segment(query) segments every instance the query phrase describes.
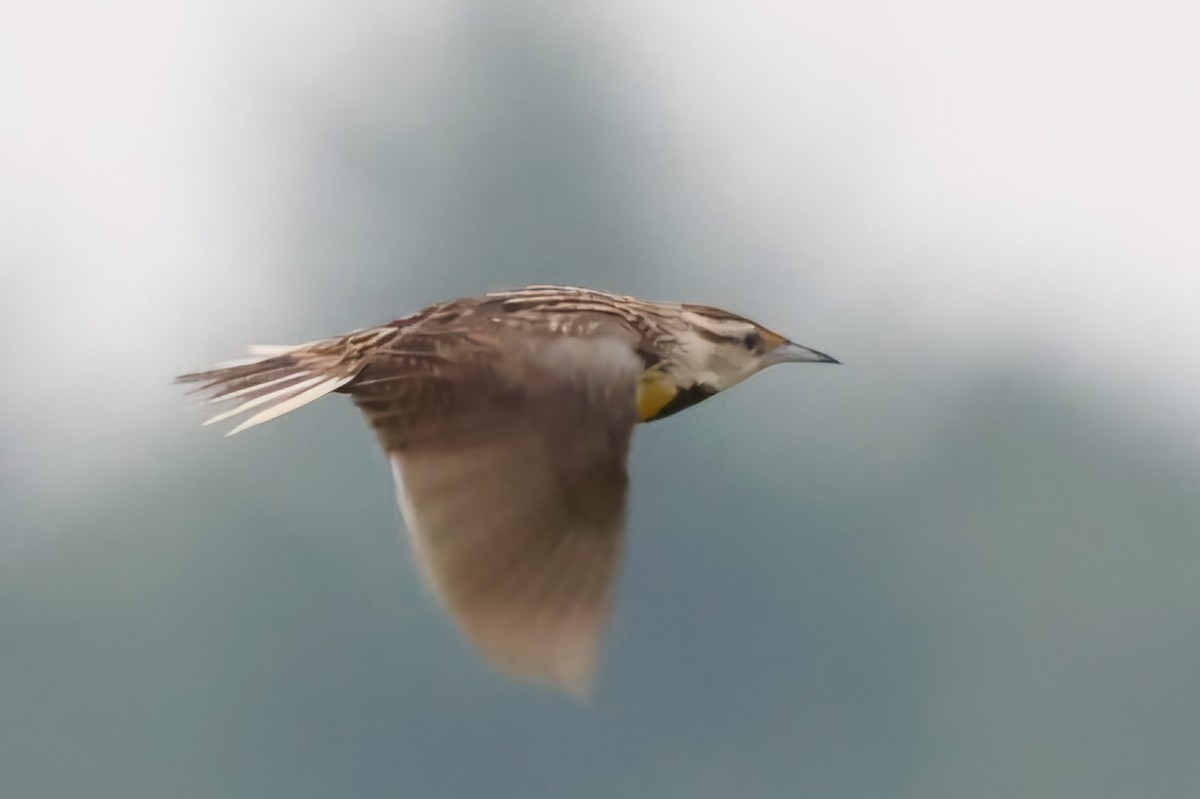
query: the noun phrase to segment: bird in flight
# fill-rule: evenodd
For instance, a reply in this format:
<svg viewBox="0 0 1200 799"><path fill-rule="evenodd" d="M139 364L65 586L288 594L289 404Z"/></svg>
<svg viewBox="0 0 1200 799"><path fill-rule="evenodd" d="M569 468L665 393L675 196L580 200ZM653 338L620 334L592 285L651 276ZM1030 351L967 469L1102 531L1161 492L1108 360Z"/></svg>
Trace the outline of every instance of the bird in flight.
<svg viewBox="0 0 1200 799"><path fill-rule="evenodd" d="M425 580L468 639L503 673L584 694L591 688L624 535L627 483L626 462L634 425L668 417L738 383L769 366L789 362L839 363L836 359L793 342L745 317L703 305L648 301L581 288L532 286L439 303L384 325L301 345L251 347L252 357L176 378L208 394L208 401L234 404L204 424L245 416L229 435L278 417L332 392L347 394L364 413L390 460L406 525Z"/></svg>

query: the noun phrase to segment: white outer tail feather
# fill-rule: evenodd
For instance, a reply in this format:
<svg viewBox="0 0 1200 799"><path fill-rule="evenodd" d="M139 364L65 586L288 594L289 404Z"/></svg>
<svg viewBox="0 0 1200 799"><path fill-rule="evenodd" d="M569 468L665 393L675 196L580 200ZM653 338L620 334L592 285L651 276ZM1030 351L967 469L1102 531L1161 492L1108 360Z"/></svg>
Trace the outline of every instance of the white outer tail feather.
<svg viewBox="0 0 1200 799"><path fill-rule="evenodd" d="M256 345L249 348L254 357L224 363L211 370L181 377L179 382L201 382L205 384L200 390L211 390L216 393L205 402L216 403L244 399L233 407L216 414L205 421L204 425L214 424L258 408L257 412L225 434L230 436L288 413L338 389L354 379L364 364L362 360L346 360L337 352L330 352L327 346L337 340L296 345Z"/></svg>
<svg viewBox="0 0 1200 799"><path fill-rule="evenodd" d="M246 429L271 420L313 401L335 390L350 381L355 375L332 378L329 378L254 415L226 433L226 438ZM292 389L307 385L312 381L305 381ZM246 409L243 405L234 412L239 412Z"/></svg>

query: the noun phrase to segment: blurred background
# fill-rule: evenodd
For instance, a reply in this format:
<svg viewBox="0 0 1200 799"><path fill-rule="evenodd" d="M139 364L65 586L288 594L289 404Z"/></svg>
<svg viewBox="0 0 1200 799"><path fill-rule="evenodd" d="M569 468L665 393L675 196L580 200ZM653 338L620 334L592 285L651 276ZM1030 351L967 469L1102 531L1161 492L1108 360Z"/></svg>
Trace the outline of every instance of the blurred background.
<svg viewBox="0 0 1200 799"><path fill-rule="evenodd" d="M0 424L0 789L2 797L1174 797L1194 795L1200 780L1200 14L1188 0L783 3L370 1L15 2L0 10L0 331L6 344ZM295 343L389 320L436 300L534 282L558 282L729 307L844 360L842 368L782 368L672 419L640 429L635 442L628 556L597 694L588 705L499 678L477 659L425 595L406 549L387 464L349 402L335 398L227 441L170 379L262 343Z"/></svg>

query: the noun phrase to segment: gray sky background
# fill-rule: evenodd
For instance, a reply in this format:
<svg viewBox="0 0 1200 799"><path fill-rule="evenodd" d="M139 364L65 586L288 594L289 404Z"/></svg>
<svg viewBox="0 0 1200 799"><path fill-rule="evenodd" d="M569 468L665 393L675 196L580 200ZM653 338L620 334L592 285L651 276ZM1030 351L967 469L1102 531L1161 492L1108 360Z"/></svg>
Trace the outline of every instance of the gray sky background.
<svg viewBox="0 0 1200 799"><path fill-rule="evenodd" d="M11 796L416 796L503 795L1180 796L1198 782L1200 533L1200 10L1190 2L616 3L254 2L10 2L0 14L0 212L0 332L10 344L0 411L0 600L0 743ZM239 354L244 344L301 341L388 320L438 299L531 282L563 282L730 307L845 360L845 368L776 372L637 436L629 560L601 692L589 709L504 684L478 665L423 596L403 553L387 472L352 409L335 401L225 443L168 381L176 373Z"/></svg>

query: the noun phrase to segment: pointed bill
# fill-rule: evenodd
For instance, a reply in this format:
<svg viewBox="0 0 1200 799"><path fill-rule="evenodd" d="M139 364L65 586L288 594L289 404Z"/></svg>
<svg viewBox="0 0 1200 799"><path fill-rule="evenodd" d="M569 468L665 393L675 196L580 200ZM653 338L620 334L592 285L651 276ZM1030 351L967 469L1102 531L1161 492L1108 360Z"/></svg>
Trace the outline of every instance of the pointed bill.
<svg viewBox="0 0 1200 799"><path fill-rule="evenodd" d="M820 363L841 364L839 360L831 356L813 349L792 342L788 342L777 347L766 355L765 359L769 364L786 363Z"/></svg>

